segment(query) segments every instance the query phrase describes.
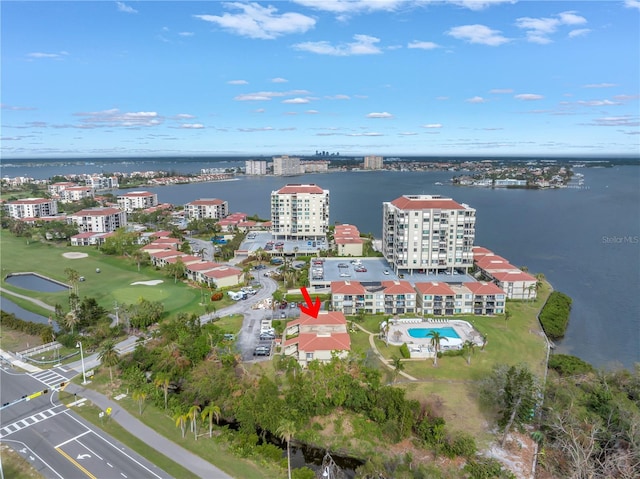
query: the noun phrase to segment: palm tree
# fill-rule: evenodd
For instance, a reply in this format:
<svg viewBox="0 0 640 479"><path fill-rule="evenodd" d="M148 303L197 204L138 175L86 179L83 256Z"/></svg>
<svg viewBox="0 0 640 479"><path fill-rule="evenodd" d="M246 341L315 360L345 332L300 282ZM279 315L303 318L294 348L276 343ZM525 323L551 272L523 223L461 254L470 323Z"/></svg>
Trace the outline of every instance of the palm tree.
<svg viewBox="0 0 640 479"><path fill-rule="evenodd" d="M276 433L282 441L286 441L287 445L288 472L288 479L291 479L292 475L291 474L290 447L290 442L296 432L295 424L292 420L288 419L282 419L279 426L276 431Z"/></svg>
<svg viewBox="0 0 640 479"><path fill-rule="evenodd" d="M154 382L155 386L162 388L164 396L164 407L166 411L168 404L168 393L170 382L170 376L166 373L161 372L156 375Z"/></svg>
<svg viewBox="0 0 640 479"><path fill-rule="evenodd" d="M507 324L509 320L512 316L512 312L506 309L505 308L504 316L505 324L505 328L507 328Z"/></svg>
<svg viewBox="0 0 640 479"><path fill-rule="evenodd" d="M434 361L433 363L434 367L437 367L437 361L438 353L440 349L440 344L442 340L449 341L446 337L441 335L437 330L431 330L427 336L431 338L430 344L433 348L435 352L434 357Z"/></svg>
<svg viewBox="0 0 640 479"><path fill-rule="evenodd" d="M80 277L79 272L71 268L65 268L64 272L68 280L72 287L72 292L77 295L78 295L78 284Z"/></svg>
<svg viewBox="0 0 640 479"><path fill-rule="evenodd" d="M393 382L395 383L400 372L404 370L405 366L400 357L395 356L391 358L394 368L394 380Z"/></svg>
<svg viewBox="0 0 640 479"><path fill-rule="evenodd" d="M201 410L200 406L196 405L193 405L189 410L187 414L188 419L189 417L190 423L190 428L194 434L194 439L197 440L197 418Z"/></svg>
<svg viewBox="0 0 640 479"><path fill-rule="evenodd" d="M134 401L137 401L139 408L139 414L142 415L143 406L145 401L147 397L147 393L142 390L138 389L133 391L132 397Z"/></svg>
<svg viewBox="0 0 640 479"><path fill-rule="evenodd" d="M188 417L189 416L179 411L174 414L173 419L175 422L176 427L180 426L183 439L185 437L186 429L186 421Z"/></svg>
<svg viewBox="0 0 640 479"><path fill-rule="evenodd" d="M212 432L213 420L214 416L217 424L218 423L220 416L221 411L219 406L212 403L210 403L202 410L201 417L203 422L208 419L209 427L209 437L212 438Z"/></svg>
<svg viewBox="0 0 640 479"><path fill-rule="evenodd" d="M186 269L184 262L178 257L175 263L171 263L166 266L166 270L170 276L174 276L174 283L178 283L177 282L178 277L184 276Z"/></svg>
<svg viewBox="0 0 640 479"><path fill-rule="evenodd" d="M71 330L71 334L73 335L74 331L74 326L78 324L79 320L79 318L75 310L72 310L64 316L64 322L65 326Z"/></svg>
<svg viewBox="0 0 640 479"><path fill-rule="evenodd" d="M141 249L136 249L131 255L132 260L137 264L137 268L138 272L140 271L142 263L146 263L149 259L150 258L149 254Z"/></svg>
<svg viewBox="0 0 640 479"><path fill-rule="evenodd" d="M118 363L119 359L118 353L115 347L115 341L111 339L106 341L103 345L99 354L99 359L101 363L109 367L110 377L110 381L112 385L113 383L112 367Z"/></svg>
<svg viewBox="0 0 640 479"><path fill-rule="evenodd" d="M467 364L470 365L471 361L471 357L474 352L475 348L475 344L472 340L467 340L463 343L462 348L466 357Z"/></svg>

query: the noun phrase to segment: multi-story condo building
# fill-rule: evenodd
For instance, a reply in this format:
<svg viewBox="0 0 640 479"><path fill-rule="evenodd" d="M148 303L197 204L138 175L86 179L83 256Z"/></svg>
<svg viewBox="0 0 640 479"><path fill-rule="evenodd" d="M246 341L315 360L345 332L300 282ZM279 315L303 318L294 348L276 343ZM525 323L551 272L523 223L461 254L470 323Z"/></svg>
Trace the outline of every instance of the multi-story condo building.
<svg viewBox="0 0 640 479"><path fill-rule="evenodd" d="M330 162L326 160L306 160L308 161L301 162L301 166L304 173L324 173L328 172L328 167Z"/></svg>
<svg viewBox="0 0 640 479"><path fill-rule="evenodd" d="M158 199L156 194L145 191L133 191L122 195L118 195L117 200L118 206L123 210L128 213L138 210L153 207L158 205Z"/></svg>
<svg viewBox="0 0 640 479"><path fill-rule="evenodd" d="M533 276L512 265L504 258L495 254L486 248L476 247L473 249L475 265L483 274L487 278L492 281L506 293L509 299L529 300L537 298L537 287L538 283L537 279Z"/></svg>
<svg viewBox="0 0 640 479"><path fill-rule="evenodd" d="M228 214L228 202L218 199L199 199L184 205L185 217L190 220L195 219L203 219L207 218L212 219L220 219L225 218Z"/></svg>
<svg viewBox="0 0 640 479"><path fill-rule="evenodd" d="M357 281L337 281L331 283L332 309L336 311L340 311L347 315L352 315L362 311L368 314L396 314L415 313L417 305L416 300L417 295L416 291L408 281L386 281L365 285Z"/></svg>
<svg viewBox="0 0 640 479"><path fill-rule="evenodd" d="M364 169L369 169L373 170L382 169L383 165L383 157L381 156L365 156L364 159Z"/></svg>
<svg viewBox="0 0 640 479"><path fill-rule="evenodd" d="M273 174L277 176L287 176L298 175L303 173L303 169L300 162L300 158L296 157L291 157L284 155L286 156L273 157Z"/></svg>
<svg viewBox="0 0 640 479"><path fill-rule="evenodd" d="M13 201L10 201L5 204L5 210L10 217L18 219L43 217L56 215L58 211L57 208L57 201L52 199L36 198L27 198Z"/></svg>
<svg viewBox="0 0 640 479"><path fill-rule="evenodd" d="M383 203L383 222L382 247L384 256L392 266L396 273L406 273L411 274L415 271L433 273L452 272L457 269L466 272L473 264L473 245L475 234L475 210L467 205L458 203L452 199L428 195L405 195L392 201Z"/></svg>
<svg viewBox="0 0 640 479"><path fill-rule="evenodd" d="M74 223L78 226L79 232L107 233L115 231L118 228L123 227L127 224L125 212L117 208L108 207L102 208L92 208L79 211L73 214L68 217L69 221Z"/></svg>
<svg viewBox="0 0 640 479"><path fill-rule="evenodd" d="M311 240L325 238L329 223L329 191L325 190L314 184L288 184L279 190L271 192L271 210L272 232L274 236L286 239L303 239Z"/></svg>
<svg viewBox="0 0 640 479"><path fill-rule="evenodd" d="M114 189L119 187L119 182L116 176L107 177L101 176L92 176L85 179L86 185L96 190L107 189Z"/></svg>
<svg viewBox="0 0 640 479"><path fill-rule="evenodd" d="M263 160L246 160L245 163L245 175L266 175L267 169L267 162Z"/></svg>
<svg viewBox="0 0 640 479"><path fill-rule="evenodd" d="M79 201L85 198L94 198L95 194L93 189L91 187L83 186L75 186L66 188L60 192L60 198L62 202L68 202Z"/></svg>
<svg viewBox="0 0 640 479"><path fill-rule="evenodd" d="M363 244L364 242L360 236L360 233L356 226L346 224L336 225L334 231L334 242L339 256L351 256L358 257L363 255Z"/></svg>
<svg viewBox="0 0 640 479"><path fill-rule="evenodd" d="M76 187L79 185L74 182L57 182L47 185L47 189L50 195L54 197L60 196L61 193L66 189L72 187Z"/></svg>

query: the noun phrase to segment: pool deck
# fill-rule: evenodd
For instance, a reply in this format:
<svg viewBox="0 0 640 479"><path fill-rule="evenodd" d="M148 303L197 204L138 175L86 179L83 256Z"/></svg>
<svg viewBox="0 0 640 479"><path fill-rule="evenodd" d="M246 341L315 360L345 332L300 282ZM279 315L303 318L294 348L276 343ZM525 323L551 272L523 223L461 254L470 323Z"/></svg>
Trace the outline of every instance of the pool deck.
<svg viewBox="0 0 640 479"><path fill-rule="evenodd" d="M461 349L462 345L465 341L470 340L480 347L482 344L482 337L480 333L472 327L472 325L466 321L453 319L435 318L410 318L408 319L393 319L389 320L388 340L389 344L398 345L407 344L412 358L426 358L433 357L434 353L431 343L431 338L417 338L410 336L408 330L414 328L422 328L435 329L449 327L453 329L461 339L450 342L456 344L446 344L450 341L444 340L440 342L440 351L454 350Z"/></svg>

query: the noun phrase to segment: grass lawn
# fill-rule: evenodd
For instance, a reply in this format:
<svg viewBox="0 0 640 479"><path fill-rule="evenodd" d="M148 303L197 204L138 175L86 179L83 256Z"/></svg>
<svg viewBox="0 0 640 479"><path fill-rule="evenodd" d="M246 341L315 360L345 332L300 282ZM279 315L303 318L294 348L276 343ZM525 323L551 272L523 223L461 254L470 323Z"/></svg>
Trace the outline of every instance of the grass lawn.
<svg viewBox="0 0 640 479"><path fill-rule="evenodd" d="M162 301L168 316L180 312L204 314L204 307L199 304L201 297L199 290L181 282L174 283L173 279L149 266L137 270L137 265L123 258L104 255L93 247L73 247L32 241L28 246L23 238L17 238L3 229L0 235L0 258L2 265L2 287L43 301L51 305L60 304L66 307L68 302L68 292L48 293L28 291L10 285L4 279L8 273L32 271L66 283L65 269L72 268L87 280L79 283L80 297L90 296L95 298L101 306L111 310L115 302L122 303L132 303L143 297L152 301ZM70 251L88 253L88 257L80 259L67 259L62 254ZM31 311L42 314L42 310L27 302L20 302L16 299L10 298L23 307ZM160 280L164 282L156 286L134 285L130 283L149 280ZM97 267L102 272L96 273Z"/></svg>
<svg viewBox="0 0 640 479"><path fill-rule="evenodd" d="M283 472L279 467L263 464L258 465L251 461L237 456L228 450L228 446L224 441L208 438L208 428L198 421L198 440L194 439L193 433L189 433L189 424L187 424L187 435L182 439L180 428L176 426L170 412L154 407L148 400L143 407L143 414L139 415L139 406L129 395L119 401L120 405L137 418L163 436L215 465L232 476L245 479L281 479ZM127 391L110 385L108 368L102 368L96 372L91 387L108 396L114 396ZM147 455L143 454L147 458L170 473L171 471ZM93 414L92 422L110 433L110 431L94 420L98 414ZM193 477L172 473L175 478ZM114 435L125 444L127 443L119 437ZM75 381L79 381L82 379L77 377Z"/></svg>
<svg viewBox="0 0 640 479"><path fill-rule="evenodd" d="M42 476L33 468L31 464L7 445L3 443L0 447L0 455L2 458L2 463L3 477L9 479L40 479Z"/></svg>
<svg viewBox="0 0 640 479"><path fill-rule="evenodd" d="M0 349L5 351L16 352L20 351L43 344L42 339L38 336L31 335L4 327L0 331Z"/></svg>

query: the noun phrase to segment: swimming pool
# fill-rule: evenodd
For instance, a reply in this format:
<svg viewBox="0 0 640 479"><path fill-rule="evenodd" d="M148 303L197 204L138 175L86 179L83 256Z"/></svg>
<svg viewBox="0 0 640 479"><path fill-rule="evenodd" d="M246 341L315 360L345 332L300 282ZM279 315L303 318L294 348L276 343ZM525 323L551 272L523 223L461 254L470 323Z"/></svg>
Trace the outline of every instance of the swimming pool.
<svg viewBox="0 0 640 479"><path fill-rule="evenodd" d="M441 328L409 328L408 331L409 336L416 338L430 338L429 333L433 331L439 332L441 336L449 338L455 338L460 339L460 337L452 327L443 327Z"/></svg>

